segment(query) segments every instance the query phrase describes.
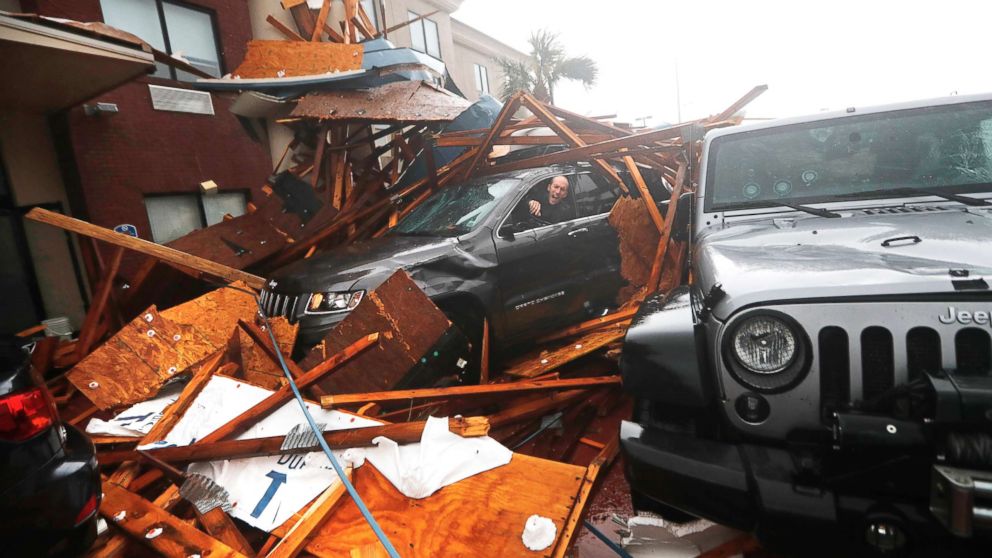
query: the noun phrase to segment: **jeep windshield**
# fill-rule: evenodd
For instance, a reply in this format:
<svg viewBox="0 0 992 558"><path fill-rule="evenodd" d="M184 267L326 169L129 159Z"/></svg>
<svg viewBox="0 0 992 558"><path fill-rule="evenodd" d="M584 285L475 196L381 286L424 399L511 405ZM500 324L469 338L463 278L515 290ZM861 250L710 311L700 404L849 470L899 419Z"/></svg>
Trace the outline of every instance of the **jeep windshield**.
<svg viewBox="0 0 992 558"><path fill-rule="evenodd" d="M896 111L791 125L715 138L710 147L705 198L706 211L731 210L781 206L796 208L803 204L866 199L933 195L967 203L962 193L992 190L992 103L985 101Z"/></svg>
<svg viewBox="0 0 992 558"><path fill-rule="evenodd" d="M516 186L520 183L520 179L503 177L491 177L474 180L460 184L446 186L428 198L397 224L392 234L412 236L441 236L448 237L461 235L472 231L489 215L504 196L511 194Z"/></svg>

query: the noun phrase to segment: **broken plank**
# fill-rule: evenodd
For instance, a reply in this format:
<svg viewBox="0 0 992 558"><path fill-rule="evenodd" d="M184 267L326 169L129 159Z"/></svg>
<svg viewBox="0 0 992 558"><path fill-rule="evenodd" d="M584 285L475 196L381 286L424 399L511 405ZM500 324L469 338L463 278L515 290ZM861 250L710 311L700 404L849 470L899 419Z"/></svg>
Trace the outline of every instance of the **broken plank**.
<svg viewBox="0 0 992 558"><path fill-rule="evenodd" d="M612 342L622 339L626 335L626 328L616 324L600 331L594 331L559 348L533 356L528 356L503 372L512 376L527 378L549 372L559 367L607 346Z"/></svg>
<svg viewBox="0 0 992 558"><path fill-rule="evenodd" d="M103 482L103 497L99 511L108 521L123 530L133 539L166 556L188 556L196 554L213 558L240 557L244 555L191 526L184 521L142 497L110 482Z"/></svg>
<svg viewBox="0 0 992 558"><path fill-rule="evenodd" d="M572 538L585 515L587 506L591 499L590 495L603 469L608 467L619 451L619 438L615 437L600 453L587 468L583 481L574 505L559 540L554 553L554 558L564 558L573 541Z"/></svg>
<svg viewBox="0 0 992 558"><path fill-rule="evenodd" d="M226 438L239 435L293 397L290 385L285 385L271 395L237 417L201 439L196 443L208 443L222 440ZM360 339L296 379L298 389L304 389L377 344L380 337L378 333L372 333Z"/></svg>
<svg viewBox="0 0 992 558"><path fill-rule="evenodd" d="M633 307L580 323L550 335L538 339L538 343L544 343L570 337L574 335L583 334L596 329L632 318L638 309L637 305Z"/></svg>
<svg viewBox="0 0 992 558"><path fill-rule="evenodd" d="M271 15L268 15L265 20L288 39L292 41L298 41L302 42L306 40L297 33ZM275 168L277 171L280 165L276 165Z"/></svg>
<svg viewBox="0 0 992 558"><path fill-rule="evenodd" d="M335 407L373 402L379 403L395 401L418 400L497 395L501 394L534 392L620 385L620 376L598 377L548 381L524 381L496 384L460 386L430 389L399 390L369 393L329 395L321 397L321 407L328 409Z"/></svg>
<svg viewBox="0 0 992 558"><path fill-rule="evenodd" d="M261 277L232 268L158 244L120 233L99 226L38 207L35 207L25 215L28 219L60 228L154 257L164 262L193 270L228 281L242 281L252 288L259 289L264 287L265 279Z"/></svg>
<svg viewBox="0 0 992 558"><path fill-rule="evenodd" d="M177 463L208 461L319 451L319 444L287 450L280 449L286 436L212 442L198 442L189 446L167 447L146 450L146 453L164 462ZM419 442L426 422L419 421L324 432L322 437L333 450L370 446L374 438L382 436L401 444ZM488 435L490 421L483 417L449 417L449 431L463 437L475 437ZM98 459L101 465L105 466L137 459L139 454L132 450L100 452Z"/></svg>

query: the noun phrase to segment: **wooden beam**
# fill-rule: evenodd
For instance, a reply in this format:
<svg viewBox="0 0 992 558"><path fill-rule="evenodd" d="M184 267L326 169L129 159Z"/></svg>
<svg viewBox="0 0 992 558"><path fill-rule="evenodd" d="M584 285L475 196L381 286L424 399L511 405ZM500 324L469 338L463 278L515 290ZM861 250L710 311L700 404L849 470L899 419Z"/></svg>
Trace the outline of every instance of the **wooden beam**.
<svg viewBox="0 0 992 558"><path fill-rule="evenodd" d="M381 34L387 34L395 31L411 24L417 22L434 15L438 13L441 10L435 10L431 12L417 17L413 19L397 24L386 29Z"/></svg>
<svg viewBox="0 0 992 558"><path fill-rule="evenodd" d="M168 463L181 463L220 460L319 451L318 445L287 450L281 450L285 435L242 440L228 440L206 443L200 441L189 446L167 447L145 450L148 454ZM331 449L343 449L370 446L374 438L383 436L402 444L419 442L426 422L407 422L402 423L324 432L323 437ZM485 417L449 418L449 431L464 437L477 437L489 434L489 422ZM138 453L133 450L99 452L98 458L102 467L137 459Z"/></svg>
<svg viewBox="0 0 992 558"><path fill-rule="evenodd" d="M485 163L494 140L510 120L520 104L525 92L519 91L509 97L494 122L485 138L478 148L462 175L466 179L472 176L473 173Z"/></svg>
<svg viewBox="0 0 992 558"><path fill-rule="evenodd" d="M605 316L586 321L557 332L538 339L537 343L541 344L566 338L574 335L583 334L601 327L619 322L632 318L638 308L637 304L633 307L612 313Z"/></svg>
<svg viewBox="0 0 992 558"><path fill-rule="evenodd" d="M574 148L586 147L586 142L582 138L548 111L545 105L528 93L525 93L521 100L533 113L537 117L569 144ZM593 164L599 168L606 176L613 179L623 191L627 193L627 187L614 168L603 160L593 159Z"/></svg>
<svg viewBox="0 0 992 558"><path fill-rule="evenodd" d="M490 331L488 319L484 317L480 355L480 379L479 384L482 385L488 384L489 380L490 340Z"/></svg>
<svg viewBox="0 0 992 558"><path fill-rule="evenodd" d="M345 484L339 480L327 489L313 502L302 516L286 534L282 540L271 552L267 554L265 558L295 558L305 547L328 517L331 511L346 492ZM353 470L350 466L345 471L345 476L351 482Z"/></svg>
<svg viewBox="0 0 992 558"><path fill-rule="evenodd" d="M330 0L323 0L310 40L312 42L319 42L330 10Z"/></svg>
<svg viewBox="0 0 992 558"><path fill-rule="evenodd" d="M265 20L285 37L290 40L305 42L304 38L277 19L271 15L268 15ZM276 165L277 170L280 165Z"/></svg>
<svg viewBox="0 0 992 558"><path fill-rule="evenodd" d="M371 402L381 403L385 402L423 400L500 395L504 394L548 391L620 385L620 376L597 377L550 381L523 381L494 384L458 386L453 387L387 391L368 393L329 395L321 397L321 406L325 409Z"/></svg>
<svg viewBox="0 0 992 558"><path fill-rule="evenodd" d="M77 355L80 359L88 354L93 344L96 340L96 325L105 312L107 303L113 289L114 280L119 270L124 250L122 247L116 247L110 262L104 272L93 299L85 317L80 332L79 342L76 346ZM108 230L109 234L120 234Z"/></svg>
<svg viewBox="0 0 992 558"><path fill-rule="evenodd" d="M493 429L544 416L553 411L570 405L589 396L589 391L580 389L552 393L548 396L509 407L487 417L491 428Z"/></svg>
<svg viewBox="0 0 992 558"><path fill-rule="evenodd" d="M665 225L657 206L640 171L632 157L626 155L623 160L639 192L651 219L660 233L664 231Z"/></svg>
<svg viewBox="0 0 992 558"><path fill-rule="evenodd" d="M103 499L100 506L100 513L112 524L121 529L134 540L165 556L189 556L193 554L215 558L236 558L244 555L221 542L194 528L179 518L140 496L110 482L103 482Z"/></svg>
<svg viewBox="0 0 992 558"><path fill-rule="evenodd" d="M722 112L709 120L714 121L721 121L729 119L760 95L767 91L768 87L767 85L760 85L755 87L733 104Z"/></svg>
<svg viewBox="0 0 992 558"><path fill-rule="evenodd" d="M668 247L671 234L671 230L676 216L678 201L683 191L687 172L687 166L683 161L679 166L677 176L670 199L666 214L665 220L666 226L662 229L656 253L653 262L647 285L647 288L651 291L657 288L661 273L661 268L663 264Z"/></svg>
<svg viewBox="0 0 992 558"><path fill-rule="evenodd" d="M264 278L161 245L120 233L77 219L41 208L35 207L25 215L28 219L53 226L151 256L167 263L183 268L191 269L230 282L241 280L252 288L260 290L265 284Z"/></svg>
<svg viewBox="0 0 992 558"><path fill-rule="evenodd" d="M641 146L648 146L654 143L666 140L680 139L685 132L698 125L695 121L686 124L635 134L598 143L512 162L495 165L486 169L484 174L492 174L528 168L590 159L609 153Z"/></svg>
<svg viewBox="0 0 992 558"><path fill-rule="evenodd" d="M289 385L285 385L257 404L198 441L197 444L219 441L229 437L237 436L265 417L292 398L293 394ZM299 376L296 380L297 387L301 390L308 387L321 379L326 375L377 344L379 340L379 333L373 333L362 338L309 371ZM293 361L289 360L287 365Z"/></svg>

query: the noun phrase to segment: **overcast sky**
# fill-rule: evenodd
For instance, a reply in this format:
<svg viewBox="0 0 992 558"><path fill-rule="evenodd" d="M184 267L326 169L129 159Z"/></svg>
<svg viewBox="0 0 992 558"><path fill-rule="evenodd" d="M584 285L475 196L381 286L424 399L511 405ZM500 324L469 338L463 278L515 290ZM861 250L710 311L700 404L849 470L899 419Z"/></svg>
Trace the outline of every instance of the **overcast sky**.
<svg viewBox="0 0 992 558"><path fill-rule="evenodd" d="M806 2L679 0L465 0L454 17L524 52L529 52L527 41L531 31L544 28L558 32L569 55L587 55L597 61L600 71L598 84L588 90L578 85L563 84L556 89L556 104L587 115L616 114L622 121L650 115L649 126L678 120L680 104L682 121L719 112L754 86L767 83L770 90L748 107L749 117L778 117L947 95L992 92L992 2L945 0L924 2L875 0ZM676 67L681 101L677 103Z"/></svg>

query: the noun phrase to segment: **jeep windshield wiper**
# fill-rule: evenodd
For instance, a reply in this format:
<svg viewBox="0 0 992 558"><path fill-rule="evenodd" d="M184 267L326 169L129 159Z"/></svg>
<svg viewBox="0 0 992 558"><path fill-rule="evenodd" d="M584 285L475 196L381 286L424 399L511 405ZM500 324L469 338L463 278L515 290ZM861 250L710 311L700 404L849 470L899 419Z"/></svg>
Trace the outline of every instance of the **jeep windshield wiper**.
<svg viewBox="0 0 992 558"><path fill-rule="evenodd" d="M909 187L902 187L900 188L876 190L844 194L836 197L849 198L876 197L884 197L888 194L900 196L927 195L938 197L970 206L981 206L992 205L988 200L984 199L970 197L943 191L936 189Z"/></svg>
<svg viewBox="0 0 992 558"><path fill-rule="evenodd" d="M772 203L808 213L817 216L828 218L838 218L842 216L838 213L820 208L816 208L804 205L792 203L784 200L778 199L780 200L773 200Z"/></svg>

